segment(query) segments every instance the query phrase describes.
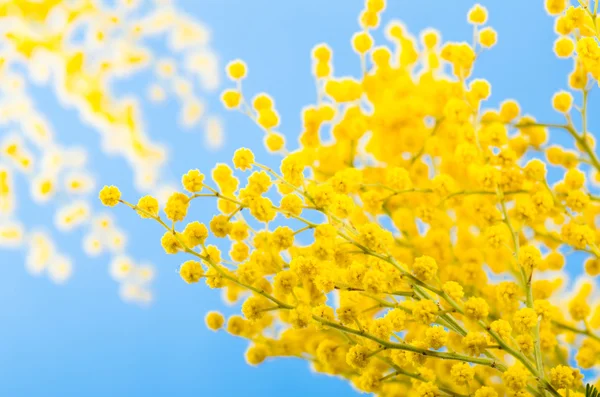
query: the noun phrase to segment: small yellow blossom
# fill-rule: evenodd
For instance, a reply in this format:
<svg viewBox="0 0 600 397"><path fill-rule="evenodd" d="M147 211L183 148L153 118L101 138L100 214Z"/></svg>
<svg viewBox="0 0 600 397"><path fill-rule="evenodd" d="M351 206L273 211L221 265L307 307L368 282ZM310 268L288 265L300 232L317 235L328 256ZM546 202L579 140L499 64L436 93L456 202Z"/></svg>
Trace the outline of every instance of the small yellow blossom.
<svg viewBox="0 0 600 397"><path fill-rule="evenodd" d="M177 236L172 232L167 230L161 239L161 245L167 254L176 254L179 250L183 248Z"/></svg>
<svg viewBox="0 0 600 397"><path fill-rule="evenodd" d="M349 350L346 356L346 361L352 368L360 369L364 368L368 365L369 361L369 353L370 353L369 349L363 346L359 345L355 345Z"/></svg>
<svg viewBox="0 0 600 397"><path fill-rule="evenodd" d="M228 217L224 215L215 215L210 222L210 229L214 236L219 238L223 238L227 236L231 230L231 224Z"/></svg>
<svg viewBox="0 0 600 397"><path fill-rule="evenodd" d="M555 367L550 370L550 379L552 384L558 389L565 389L578 386L577 382L581 380L582 376L580 375L578 371L566 366L560 365Z"/></svg>
<svg viewBox="0 0 600 397"><path fill-rule="evenodd" d="M147 218L154 217L158 216L159 209L159 205L157 199L153 197L148 195L143 197L138 200L137 206L139 209L138 213L141 218Z"/></svg>
<svg viewBox="0 0 600 397"><path fill-rule="evenodd" d="M427 256L421 256L416 259L413 265L413 272L417 278L426 281L434 278L437 272L438 268L436 261L432 258Z"/></svg>
<svg viewBox="0 0 600 397"><path fill-rule="evenodd" d="M352 41L353 49L360 54L364 54L366 52L371 48L373 44L373 40L371 36L370 36L368 32L361 32L353 35Z"/></svg>
<svg viewBox="0 0 600 397"><path fill-rule="evenodd" d="M439 310L437 305L433 301L429 300L423 300L415 303L413 307L413 315L416 320L424 324L429 324L435 321Z"/></svg>
<svg viewBox="0 0 600 397"><path fill-rule="evenodd" d="M227 74L230 79L234 80L238 80L242 79L246 76L247 70L246 64L240 60L235 60L230 62L227 66Z"/></svg>
<svg viewBox="0 0 600 397"><path fill-rule="evenodd" d="M477 320L481 320L486 318L489 313L489 307L486 301L482 298L470 297L465 303L465 315L470 318Z"/></svg>
<svg viewBox="0 0 600 397"><path fill-rule="evenodd" d="M468 17L467 18L470 23L478 25L484 24L487 20L488 15L487 14L487 9L479 4L475 4L469 11L468 13Z"/></svg>
<svg viewBox="0 0 600 397"><path fill-rule="evenodd" d="M510 390L514 392L518 392L526 388L529 376L527 371L524 367L519 364L513 366L508 368L506 372L502 375L502 379L506 387Z"/></svg>
<svg viewBox="0 0 600 397"><path fill-rule="evenodd" d="M245 356L247 362L251 365L257 365L262 363L266 359L268 354L267 349L264 345L252 345L246 352Z"/></svg>
<svg viewBox="0 0 600 397"><path fill-rule="evenodd" d="M222 101L226 108L231 109L237 108L240 106L241 100L241 95L238 91L230 89L224 91L221 95L221 101Z"/></svg>
<svg viewBox="0 0 600 397"><path fill-rule="evenodd" d="M451 377L454 382L459 385L468 385L474 379L475 373L474 369L466 363L458 363L453 365L451 369Z"/></svg>
<svg viewBox="0 0 600 397"><path fill-rule="evenodd" d="M179 270L180 275L185 282L189 284L197 283L204 274L202 267L199 262L191 260L184 262L181 266Z"/></svg>
<svg viewBox="0 0 600 397"><path fill-rule="evenodd" d="M497 34L495 30L493 28L489 27L485 27L479 31L478 38L479 42L482 46L486 48L490 48L494 46L496 44L497 40Z"/></svg>
<svg viewBox="0 0 600 397"><path fill-rule="evenodd" d="M204 176L199 170L195 169L196 170L191 170L182 177L182 184L187 192L195 193L201 191L203 186L204 180Z"/></svg>
<svg viewBox="0 0 600 397"><path fill-rule="evenodd" d="M552 101L552 105L555 110L562 113L567 113L570 111L573 101L572 95L568 92L564 91L560 91L553 96Z"/></svg>
<svg viewBox="0 0 600 397"><path fill-rule="evenodd" d="M441 348L446 345L448 337L448 333L440 326L434 326L427 329L426 334L425 340L427 345L431 348L436 350Z"/></svg>
<svg viewBox="0 0 600 397"><path fill-rule="evenodd" d="M570 56L573 52L575 48L575 44L572 39L564 36L557 39L554 44L554 51L557 56L561 58L566 58Z"/></svg>
<svg viewBox="0 0 600 397"><path fill-rule="evenodd" d="M197 221L187 224L183 232L183 236L187 244L192 248L197 246L203 244L208 236L208 230L206 226Z"/></svg>
<svg viewBox="0 0 600 397"><path fill-rule="evenodd" d="M236 168L243 171L251 169L252 165L254 162L254 156L253 152L249 149L245 148L240 148L234 153L233 162Z"/></svg>
<svg viewBox="0 0 600 397"><path fill-rule="evenodd" d="M178 222L183 220L187 214L188 209L189 205L189 200L188 196L182 193L175 192L169 197L165 206L164 211L168 218L174 222Z"/></svg>
<svg viewBox="0 0 600 397"><path fill-rule="evenodd" d="M205 317L205 322L207 327L212 330L216 331L222 328L224 324L225 321L224 317L221 313L214 311L209 311Z"/></svg>
<svg viewBox="0 0 600 397"><path fill-rule="evenodd" d="M516 329L523 332L532 328L536 326L538 322L538 316L534 309L528 308L519 309L515 314L513 318L513 322Z"/></svg>
<svg viewBox="0 0 600 397"><path fill-rule="evenodd" d="M112 207L116 206L118 204L121 197L121 192L117 187L113 186L106 186L99 192L99 197L103 205L107 206Z"/></svg>

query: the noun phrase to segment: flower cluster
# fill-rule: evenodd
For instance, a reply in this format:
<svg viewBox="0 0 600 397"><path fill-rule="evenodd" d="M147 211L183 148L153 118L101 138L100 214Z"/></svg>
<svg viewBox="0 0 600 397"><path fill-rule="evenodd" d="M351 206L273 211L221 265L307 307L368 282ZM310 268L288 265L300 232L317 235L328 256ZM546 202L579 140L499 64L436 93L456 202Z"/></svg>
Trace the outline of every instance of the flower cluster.
<svg viewBox="0 0 600 397"><path fill-rule="evenodd" d="M217 164L209 177L193 169L182 178L184 192L173 193L161 214L154 200L145 196L136 204L121 199L118 189L106 186L99 195L106 206L121 202L165 228L161 244L167 254L185 254L188 258L179 269L185 283L205 282L210 288L223 290L227 301L241 303L241 314L226 319L211 311L206 324L213 330L224 326L229 333L252 341L245 358L253 366L271 357L302 357L317 371L345 378L361 391L384 396L434 397L439 396L584 396L582 371L600 365L600 305L592 300L595 284L591 277L600 273L600 235L595 220L600 211L599 198L591 191L600 171L594 138L587 126L589 92L599 79L600 55L598 19L590 4L567 8L566 0L546 0L546 10L557 18L556 54L573 60L568 90L557 93L551 103L565 122L550 125L523 114L517 101L508 99L496 108L483 108L492 90L489 81L470 78L476 59L496 42L496 32L487 25L487 9L476 4L467 16L475 31L473 44L444 42L435 30L425 30L417 41L399 22L385 27L389 44L376 46L371 33L379 24L385 0L367 0L360 18L361 30L351 40L363 68L360 78L334 76L332 51L325 43L314 47L313 59L319 99L302 111L303 128L296 151L287 151L283 136L275 130L280 122L274 100L262 92L247 102L241 87L248 70L242 61L231 62L226 71L237 86L222 93L225 106L248 114L264 131L266 148L283 155L278 171L261 163L248 148L236 150L232 166ZM585 273L568 300L564 295L566 255L575 250L586 256ZM205 223L187 219L188 210L196 200L215 198L219 213ZM550 143L549 132L570 134L574 142L573 150ZM560 175L558 183L549 183L548 170Z"/></svg>
<svg viewBox="0 0 600 397"><path fill-rule="evenodd" d="M154 192L166 187L162 168L167 157L164 145L151 139L143 123L144 96L156 103L169 99L178 103L180 123L183 128L203 128L208 145L217 146L222 142L222 128L218 119L207 116L201 94L218 86L218 63L210 45L210 36L206 27L172 5L140 0L123 0L112 2L97 0L72 1L64 0L7 0L0 3L0 76L2 80L0 93L0 247L34 247L28 250L27 268L35 275L47 269L51 279L65 281L71 273L71 264L56 250L36 247L55 247L51 233L37 230L37 226L23 223L19 211L27 199L16 186L27 182L34 204L69 203L55 210L55 226L60 232L85 227L83 248L90 256L108 252L119 262L125 245L125 234L111 221L111 227L102 226L107 215L96 213L89 202L91 192L96 192L94 170L87 163L87 151L81 148L63 146L64 133L53 128L49 118L37 108L33 90L48 89L65 108L73 108L85 124L101 134L102 150L123 156L131 164L137 188ZM130 77L143 71L150 72L149 92L116 94L118 84L120 92ZM161 58L155 50L157 40L164 41L168 49ZM132 296L130 282L120 277L123 295ZM144 288L134 301L149 301L150 291ZM54 263L61 263L60 277L55 277Z"/></svg>

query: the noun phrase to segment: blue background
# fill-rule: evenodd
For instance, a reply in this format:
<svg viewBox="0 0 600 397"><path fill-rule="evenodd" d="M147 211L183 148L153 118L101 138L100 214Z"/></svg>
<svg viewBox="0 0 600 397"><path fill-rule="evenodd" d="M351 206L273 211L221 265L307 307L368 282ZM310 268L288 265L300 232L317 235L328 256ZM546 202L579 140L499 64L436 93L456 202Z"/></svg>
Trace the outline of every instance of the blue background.
<svg viewBox="0 0 600 397"><path fill-rule="evenodd" d="M223 307L219 293L201 284L185 285L175 271L184 256L166 256L158 244L162 232L158 225L146 223L121 206L113 212L129 235L129 251L135 259L154 263L158 272L154 287L156 300L148 309L123 303L117 295L117 284L108 276L106 256L91 260L81 254L79 233L57 237L60 249L73 257L76 265L72 279L65 286L57 287L46 278L35 278L26 273L22 251L0 251L0 396L114 396L287 395L351 395L355 393L345 381L311 373L306 362L289 359L272 360L256 368L247 366L242 355L248 343L222 332L216 334L205 329L203 317L208 310ZM300 133L300 108L314 102L314 85L311 73L311 47L325 41L333 48L336 75L357 74L360 65L350 46L350 38L358 29L357 17L362 7L362 0L182 0L176 3L212 28L212 44L223 63L238 57L247 61L250 76L243 82L249 96L264 90L273 96L283 120L280 130L293 139ZM499 32L499 44L479 59L474 75L488 78L493 87L492 106L507 98L516 98L526 112L546 121L559 120L549 105L553 92L567 87L566 77L572 61L557 60L552 53L553 19L546 15L540 1L482 1L490 13L490 24ZM209 111L225 118L226 144L218 153L204 150L201 135L179 132L175 126L177 107L174 103L145 109L146 125L152 138L168 143L171 153L168 171L173 181L192 167L208 172L216 161L228 161L236 147L252 147L262 162L275 164L258 143L263 133L241 114L222 110L216 93L210 98ZM91 152L90 164L100 184L118 184L126 197L134 201L139 194L131 189L132 173L123 159L99 152L99 136L81 123L73 110L63 110L52 94L40 88L38 106L46 113L63 143L85 145ZM401 19L414 34L431 25L441 31L444 40L471 41L472 29L466 22L466 13L473 1L420 1L391 0L382 20ZM20 215L29 224L52 223L50 209L21 205ZM211 218L212 205L193 214L205 222ZM148 81L135 81L123 89L143 90ZM19 187L22 198L28 194L25 184ZM552 133L562 143L561 131Z"/></svg>

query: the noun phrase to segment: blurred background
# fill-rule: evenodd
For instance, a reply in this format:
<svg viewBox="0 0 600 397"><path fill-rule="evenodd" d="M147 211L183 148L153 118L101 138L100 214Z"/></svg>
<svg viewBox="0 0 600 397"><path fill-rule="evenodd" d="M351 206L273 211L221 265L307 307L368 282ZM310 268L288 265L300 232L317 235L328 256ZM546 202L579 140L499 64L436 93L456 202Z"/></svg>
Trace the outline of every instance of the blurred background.
<svg viewBox="0 0 600 397"><path fill-rule="evenodd" d="M222 332L214 333L206 329L203 318L208 310L221 309L226 313L236 312L236 307L225 307L218 292L202 284L186 285L176 272L184 256L166 256L158 243L163 231L155 223L140 220L133 212L121 206L109 211L127 238L127 255L136 263L153 265L155 279L141 303L127 304L109 270L113 257L105 253L91 258L80 249L86 232L79 228L67 233L55 232L55 203L40 205L30 200L29 187L24 178L15 178L18 217L25 225L51 233L58 250L69 255L73 271L68 281L58 286L46 277L33 277L26 268L26 250L0 247L0 396L113 396L284 395L354 395L352 387L337 379L312 373L305 361L289 359L270 360L256 368L246 365L243 354L248 343ZM227 62L238 57L248 62L249 74L243 85L247 97L264 90L273 96L283 121L279 130L288 137L288 147L293 149L300 129L300 109L315 100L310 54L313 46L324 41L334 49L334 75L356 75L360 69L358 58L352 51L349 38L360 29L357 20L363 0L180 0L174 2L180 11L203 24L210 36L210 46L216 57L216 76L201 88L205 121L182 128L180 102L171 95L159 103L146 95L156 78L146 71L115 82L113 90L140 97L143 123L150 138L167 149L168 156L160 175L161 181L177 186L180 176L193 167L208 173L215 163L229 161L236 147L252 147L260 162L277 166L279 159L263 150L261 131L241 113L225 111L219 101L220 89L231 86L221 71ZM566 76L572 66L570 61L558 61L553 54L553 19L546 15L541 2L516 0L494 1L480 1L489 10L489 25L498 30L498 44L479 58L473 76L486 78L492 83L491 107L510 97L518 100L525 112L549 122L558 120L549 103L554 92L567 87ZM87 167L96 179L96 188L106 184L118 185L130 202L142 195L133 186L134 172L123 156L106 154L102 149L102 139L75 109L66 107L48 85L32 83L29 89L36 106L54 128L56 142L87 149ZM390 0L382 24L399 18L415 36L428 26L437 28L445 41L471 41L472 27L466 23L466 13L474 1ZM193 206L192 216L207 223L213 215L214 203ZM152 50L158 57L170 55L164 44L154 43ZM573 255L569 263L572 272L581 271L581 259ZM104 213L93 193L91 203L96 214ZM592 111L591 130L597 128L600 116ZM551 139L562 142L561 132L552 132ZM590 110L599 104L593 97ZM386 40L379 31L377 41ZM9 132L0 129L0 138Z"/></svg>

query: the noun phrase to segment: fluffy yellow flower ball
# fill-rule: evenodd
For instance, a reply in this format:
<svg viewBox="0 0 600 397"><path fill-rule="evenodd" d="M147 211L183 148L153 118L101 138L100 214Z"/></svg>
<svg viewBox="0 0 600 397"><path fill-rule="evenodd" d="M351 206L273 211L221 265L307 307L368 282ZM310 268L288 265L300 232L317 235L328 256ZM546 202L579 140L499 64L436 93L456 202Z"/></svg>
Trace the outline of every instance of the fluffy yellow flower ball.
<svg viewBox="0 0 600 397"><path fill-rule="evenodd" d="M121 197L121 193L119 189L115 186L104 186L99 193L99 197L103 205L110 207L114 207L118 204Z"/></svg>
<svg viewBox="0 0 600 397"><path fill-rule="evenodd" d="M185 190L189 192L194 193L201 191L203 187L205 177L199 170L195 169L187 172L182 178L182 184Z"/></svg>
<svg viewBox="0 0 600 397"><path fill-rule="evenodd" d="M222 328L225 322L225 318L224 317L220 312L215 311L211 311L206 314L205 319L206 326L211 330L216 331Z"/></svg>
<svg viewBox="0 0 600 397"><path fill-rule="evenodd" d="M226 69L228 77L233 80L238 80L243 79L246 75L247 71L247 67L245 63L241 60L237 59L228 63Z"/></svg>
<svg viewBox="0 0 600 397"><path fill-rule="evenodd" d="M188 284L197 283L201 278L204 274L204 270L199 262L192 260L190 260L183 263L180 268L179 273L182 279Z"/></svg>
<svg viewBox="0 0 600 397"><path fill-rule="evenodd" d="M158 216L159 208L159 204L157 199L151 196L147 195L148 196L141 197L136 205L139 209L138 213L141 218L150 218Z"/></svg>
<svg viewBox="0 0 600 397"><path fill-rule="evenodd" d="M245 148L241 148L236 150L233 157L233 163L236 168L245 171L251 169L253 164L255 160L253 152L249 149Z"/></svg>
<svg viewBox="0 0 600 397"><path fill-rule="evenodd" d="M479 4L475 4L468 12L467 18L469 23L480 25L484 24L487 20L488 16L487 9Z"/></svg>
<svg viewBox="0 0 600 397"><path fill-rule="evenodd" d="M552 101L552 105L555 110L562 113L567 113L570 111L573 101L572 95L568 92L564 91L560 91L553 96Z"/></svg>

